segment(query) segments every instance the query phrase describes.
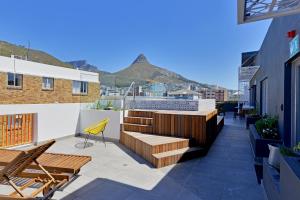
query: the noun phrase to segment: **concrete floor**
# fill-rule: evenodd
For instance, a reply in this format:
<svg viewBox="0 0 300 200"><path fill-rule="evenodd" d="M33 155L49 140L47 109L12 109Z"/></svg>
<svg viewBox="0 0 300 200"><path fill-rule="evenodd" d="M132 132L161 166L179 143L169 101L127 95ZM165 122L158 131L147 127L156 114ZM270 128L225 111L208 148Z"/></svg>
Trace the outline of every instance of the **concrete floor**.
<svg viewBox="0 0 300 200"><path fill-rule="evenodd" d="M222 131L211 148L207 156L202 158L197 159L160 169L155 169L148 165L143 159L127 150L121 145L113 143L107 143L106 147L102 142L93 142L94 146L84 149L79 149L74 146L82 142L83 138L68 138L57 142L49 151L77 154L92 155L93 161L81 169L80 176L66 187L63 191L55 192L54 199L73 200L93 200L91 199L116 200L122 199L129 200L139 200L170 199L175 200L179 199L198 200L257 200L264 199L263 188L257 184L247 130L243 126L245 125L239 120L234 120L231 116L227 116L225 120L225 125Z"/></svg>

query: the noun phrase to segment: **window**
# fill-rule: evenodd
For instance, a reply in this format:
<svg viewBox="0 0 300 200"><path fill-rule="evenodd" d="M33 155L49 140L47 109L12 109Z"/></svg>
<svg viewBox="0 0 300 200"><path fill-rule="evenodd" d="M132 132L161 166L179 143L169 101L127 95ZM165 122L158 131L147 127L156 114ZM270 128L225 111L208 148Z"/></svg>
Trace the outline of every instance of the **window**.
<svg viewBox="0 0 300 200"><path fill-rule="evenodd" d="M8 78L8 83L7 83L10 88L22 88L22 82L23 76L21 74L11 73L6 74L9 76L7 76Z"/></svg>
<svg viewBox="0 0 300 200"><path fill-rule="evenodd" d="M78 81L73 81L73 94L87 94L88 92L88 82Z"/></svg>
<svg viewBox="0 0 300 200"><path fill-rule="evenodd" d="M42 85L42 89L45 90L53 90L54 88L54 78L44 77L43 76Z"/></svg>

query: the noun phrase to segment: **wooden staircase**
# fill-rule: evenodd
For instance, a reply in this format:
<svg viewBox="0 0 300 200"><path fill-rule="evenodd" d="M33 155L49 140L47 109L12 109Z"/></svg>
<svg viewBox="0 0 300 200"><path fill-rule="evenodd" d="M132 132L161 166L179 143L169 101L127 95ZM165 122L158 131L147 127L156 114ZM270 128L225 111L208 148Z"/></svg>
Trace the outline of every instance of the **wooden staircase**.
<svg viewBox="0 0 300 200"><path fill-rule="evenodd" d="M148 161L154 166L158 168L166 166L190 159L206 154L204 148L198 147L191 147L189 139L174 137L157 135L153 134L153 112L149 111L128 111L128 117L124 117L123 129L121 132L120 142L127 147Z"/></svg>

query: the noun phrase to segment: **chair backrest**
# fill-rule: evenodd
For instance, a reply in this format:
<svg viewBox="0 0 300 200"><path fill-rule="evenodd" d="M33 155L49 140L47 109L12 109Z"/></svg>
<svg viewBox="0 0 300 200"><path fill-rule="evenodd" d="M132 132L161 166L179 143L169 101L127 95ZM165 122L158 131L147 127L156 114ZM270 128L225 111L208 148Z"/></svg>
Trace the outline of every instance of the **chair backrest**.
<svg viewBox="0 0 300 200"><path fill-rule="evenodd" d="M5 175L8 177L12 177L16 176L20 173L25 169L34 161L40 156L55 143L55 140L51 140L47 142L38 146L25 151L20 151L20 152L16 158L14 159L7 165L5 167L1 172L2 176Z"/></svg>
<svg viewBox="0 0 300 200"><path fill-rule="evenodd" d="M109 122L109 118L105 118L105 119L101 121L97 124L93 126L87 128L83 131L94 134L99 134L97 133L103 132Z"/></svg>

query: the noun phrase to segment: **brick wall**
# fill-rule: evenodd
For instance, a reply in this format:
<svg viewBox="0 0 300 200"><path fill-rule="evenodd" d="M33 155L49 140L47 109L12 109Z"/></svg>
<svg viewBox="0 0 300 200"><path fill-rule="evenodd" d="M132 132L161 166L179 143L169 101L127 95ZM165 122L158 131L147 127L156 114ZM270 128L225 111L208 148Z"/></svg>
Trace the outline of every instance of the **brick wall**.
<svg viewBox="0 0 300 200"><path fill-rule="evenodd" d="M84 103L93 102L99 98L100 92L100 83L88 83L88 95L76 95L72 94L72 80L60 79L54 79L54 90L48 91L42 90L42 77L27 75L23 75L23 85L22 89L9 89L7 86L7 73L0 72L0 104L36 104L59 103Z"/></svg>

